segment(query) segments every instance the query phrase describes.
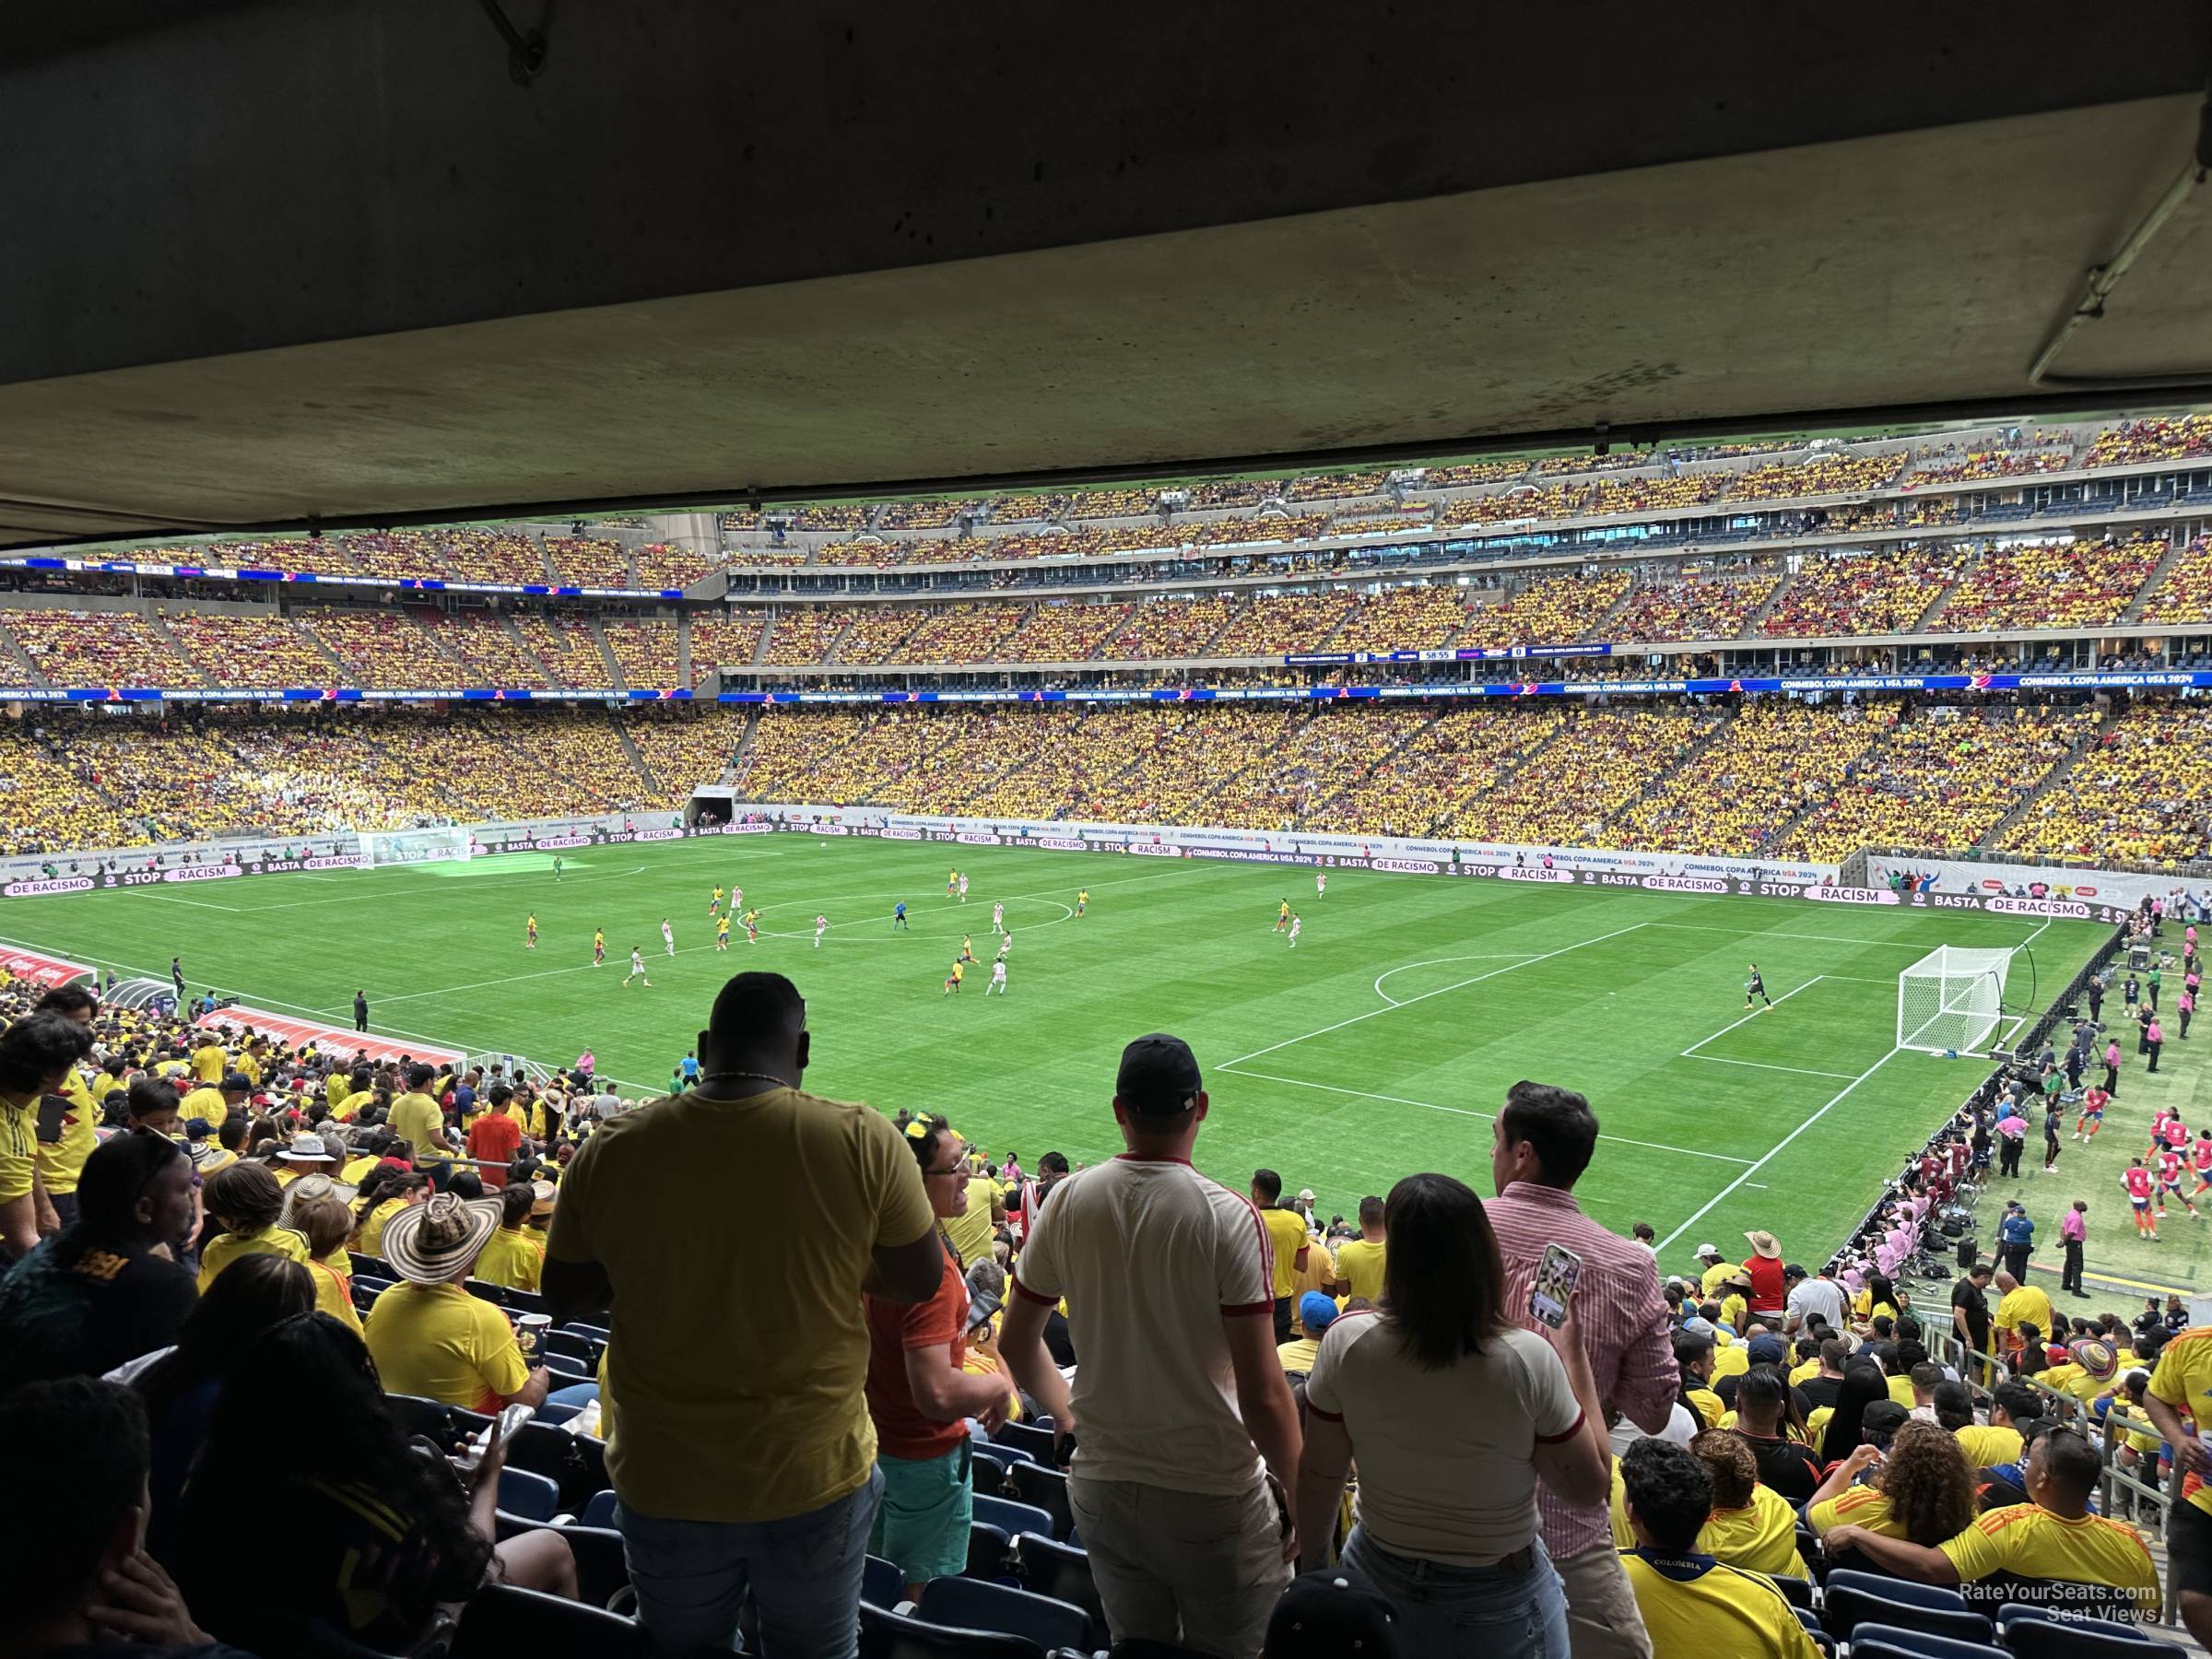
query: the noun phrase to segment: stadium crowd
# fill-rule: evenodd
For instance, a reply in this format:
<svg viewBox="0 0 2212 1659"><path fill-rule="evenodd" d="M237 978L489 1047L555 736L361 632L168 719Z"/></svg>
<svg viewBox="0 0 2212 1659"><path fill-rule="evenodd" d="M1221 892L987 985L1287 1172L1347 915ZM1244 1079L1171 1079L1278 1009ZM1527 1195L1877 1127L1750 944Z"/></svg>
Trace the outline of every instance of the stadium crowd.
<svg viewBox="0 0 2212 1659"><path fill-rule="evenodd" d="M1575 1193L1601 1152L1598 1115L1579 1093L1526 1080L1502 1090L1479 1185L1420 1171L1330 1218L1271 1168L1223 1186L1195 1173L1211 1102L1197 1055L1175 1036L1136 1037L1098 1088L1128 1150L1090 1169L1052 1151L996 1160L944 1112L884 1112L803 1092L814 1033L790 981L744 973L724 986L664 1099L623 1097L582 1056L561 1072L357 1054L340 1032L295 1045L205 1017L105 1006L91 988L0 984L0 1426L38 1503L9 1505L0 1557L16 1653L73 1653L101 1638L175 1653L634 1652L681 1653L730 1649L843 1657L900 1638L955 1652L963 1629L1027 1633L1041 1652L1149 1640L1205 1656L1806 1657L1842 1640L1877 1644L1895 1607L1946 1630L2019 1616L2144 1620L2161 1611L2159 1571L2136 1525L2099 1507L2107 1450L2158 1495L2184 1621L2212 1630L2212 1535L2194 1420L2212 1406L2212 1335L2174 1309L2061 1317L2040 1285L2018 1281L2009 1230L1935 1314L1900 1291L1882 1254L1799 1265L1771 1230L1665 1259L1648 1225L1618 1237L1583 1214ZM1983 1173L1963 1119L1907 1171L1894 1204L1910 1219ZM303 1402L344 1429L342 1457L268 1448L271 1401ZM236 1529L255 1514L283 1521L281 1571L241 1572ZM747 1206L694 1203L708 1170L744 1171ZM61 1103L53 1137L25 1127L42 1095ZM1580 1264L1571 1289L1545 1267L1555 1245Z"/></svg>

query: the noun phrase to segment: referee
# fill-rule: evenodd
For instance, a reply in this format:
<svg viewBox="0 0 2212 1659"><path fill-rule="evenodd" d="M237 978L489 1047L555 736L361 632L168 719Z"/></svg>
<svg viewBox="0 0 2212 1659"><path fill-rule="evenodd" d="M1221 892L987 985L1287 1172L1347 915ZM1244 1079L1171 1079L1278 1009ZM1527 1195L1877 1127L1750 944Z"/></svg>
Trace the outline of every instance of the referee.
<svg viewBox="0 0 2212 1659"><path fill-rule="evenodd" d="M1752 1008L1754 998L1763 1003L1770 1008L1774 1006L1765 990L1761 974L1756 964L1752 963L1748 965L1748 977L1745 982L1747 997L1745 1007L1747 1011Z"/></svg>

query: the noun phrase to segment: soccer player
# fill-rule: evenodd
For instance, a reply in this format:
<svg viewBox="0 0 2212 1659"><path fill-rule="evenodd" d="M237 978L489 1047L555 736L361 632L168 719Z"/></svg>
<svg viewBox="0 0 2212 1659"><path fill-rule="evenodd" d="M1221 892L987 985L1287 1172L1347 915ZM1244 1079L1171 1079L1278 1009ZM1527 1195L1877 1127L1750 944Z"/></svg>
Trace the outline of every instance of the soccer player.
<svg viewBox="0 0 2212 1659"><path fill-rule="evenodd" d="M909 926L906 902L899 901L895 906L893 924L895 930L907 930Z"/></svg>
<svg viewBox="0 0 2212 1659"><path fill-rule="evenodd" d="M538 926L535 913L531 912L526 920L526 949L535 950L537 943Z"/></svg>
<svg viewBox="0 0 2212 1659"><path fill-rule="evenodd" d="M948 871L947 893L948 898L956 896L957 891L959 874L956 868Z"/></svg>
<svg viewBox="0 0 2212 1659"><path fill-rule="evenodd" d="M961 947L959 959L964 962L972 963L977 959L972 955L971 935L964 935Z"/></svg>
<svg viewBox="0 0 2212 1659"><path fill-rule="evenodd" d="M716 885L712 888L710 907L710 916L714 915L720 911L724 890L721 886Z"/></svg>
<svg viewBox="0 0 2212 1659"><path fill-rule="evenodd" d="M944 982L943 994L957 994L959 990L964 974L964 964L956 959L951 965L948 976Z"/></svg>
<svg viewBox="0 0 2212 1659"><path fill-rule="evenodd" d="M830 924L825 913L818 913L815 922L814 947L818 949L824 935Z"/></svg>
<svg viewBox="0 0 2212 1659"><path fill-rule="evenodd" d="M563 863L561 857L558 853L554 855L553 867L557 883L561 880Z"/></svg>
<svg viewBox="0 0 2212 1659"><path fill-rule="evenodd" d="M759 912L757 908L748 909L745 913L743 919L747 931L748 945L758 943L758 926Z"/></svg>
<svg viewBox="0 0 2212 1659"><path fill-rule="evenodd" d="M1745 1008L1747 1012L1751 1009L1754 997L1764 1003L1770 1008L1774 1006L1765 991L1762 976L1755 962L1748 966L1748 976L1745 984L1747 997Z"/></svg>
<svg viewBox="0 0 2212 1659"><path fill-rule="evenodd" d="M965 903L968 895L969 880L964 874L959 877L958 883L959 902Z"/></svg>
<svg viewBox="0 0 2212 1659"><path fill-rule="evenodd" d="M2083 1094L2081 1113L2077 1116L2075 1136L2086 1144L2100 1128L2102 1116L2111 1098L2105 1089L2092 1082Z"/></svg>
<svg viewBox="0 0 2212 1659"><path fill-rule="evenodd" d="M665 917L661 924L661 932L664 941L665 954L671 958L677 953L674 944L672 928L669 919Z"/></svg>
<svg viewBox="0 0 2212 1659"><path fill-rule="evenodd" d="M1325 872L1317 872L1315 879L1317 898L1325 896L1326 877Z"/></svg>
<svg viewBox="0 0 2212 1659"><path fill-rule="evenodd" d="M991 980L985 990L986 996L994 991L1003 995L1006 990L1006 962L1001 958L994 961Z"/></svg>
<svg viewBox="0 0 2212 1659"><path fill-rule="evenodd" d="M1302 917L1294 913L1291 918L1288 933L1288 947L1294 948L1298 941L1302 926Z"/></svg>
<svg viewBox="0 0 2212 1659"><path fill-rule="evenodd" d="M630 959L630 970L620 984L625 989L632 978L641 979L647 988L651 988L651 981L647 976L640 947L633 947Z"/></svg>
<svg viewBox="0 0 2212 1659"><path fill-rule="evenodd" d="M2170 1147L2158 1152L2156 1168L2158 1196L2156 1214L2158 1219L2166 1218L2166 1196L2169 1193L2186 1209L2193 1219L2201 1220L2203 1217L2182 1189L2183 1159L2180 1152Z"/></svg>
<svg viewBox="0 0 2212 1659"><path fill-rule="evenodd" d="M596 967L604 965L606 951L604 930L595 929L593 941L594 956L593 965Z"/></svg>
<svg viewBox="0 0 2212 1659"><path fill-rule="evenodd" d="M1010 931L1003 935L1000 947L997 953L997 960L1004 961L1011 950L1011 935Z"/></svg>
<svg viewBox="0 0 2212 1659"><path fill-rule="evenodd" d="M2159 1238L2151 1212L2151 1201L2155 1188L2154 1177L2139 1157L2131 1160L2130 1168L2123 1172L2122 1183L2129 1198L2138 1235L2155 1241Z"/></svg>
<svg viewBox="0 0 2212 1659"><path fill-rule="evenodd" d="M1288 928L1291 916L1291 909L1286 897L1279 904L1277 920L1273 932L1282 932Z"/></svg>
<svg viewBox="0 0 2212 1659"><path fill-rule="evenodd" d="M1004 933L1004 902L994 901L992 926L994 932Z"/></svg>
<svg viewBox="0 0 2212 1659"><path fill-rule="evenodd" d="M1086 912L1088 896L1087 889L1079 889L1076 913L1079 918Z"/></svg>
<svg viewBox="0 0 2212 1659"><path fill-rule="evenodd" d="M715 950L726 952L728 948L731 918L727 913L718 914L715 920Z"/></svg>
<svg viewBox="0 0 2212 1659"><path fill-rule="evenodd" d="M733 885L730 893L728 910L734 914L738 912L743 903L744 895L742 887Z"/></svg>
<svg viewBox="0 0 2212 1659"><path fill-rule="evenodd" d="M2212 1189L2212 1127L2199 1131L2199 1136L2190 1148L2190 1163L2197 1177L2197 1182L2190 1194L2192 1198L2200 1195Z"/></svg>

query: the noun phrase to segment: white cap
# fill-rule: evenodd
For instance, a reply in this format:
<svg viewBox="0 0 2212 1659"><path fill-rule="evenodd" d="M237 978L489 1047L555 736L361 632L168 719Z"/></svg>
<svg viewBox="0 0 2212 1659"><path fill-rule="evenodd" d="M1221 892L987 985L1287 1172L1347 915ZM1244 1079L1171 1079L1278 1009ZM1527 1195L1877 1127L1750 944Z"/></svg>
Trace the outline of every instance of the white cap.
<svg viewBox="0 0 2212 1659"><path fill-rule="evenodd" d="M1722 1253L1716 1245L1709 1242L1700 1244L1697 1248L1695 1253L1700 1257L1708 1255L1718 1255Z"/></svg>
<svg viewBox="0 0 2212 1659"><path fill-rule="evenodd" d="M1316 1194L1312 1189L1300 1189L1297 1196L1300 1201L1311 1203L1315 1200Z"/></svg>

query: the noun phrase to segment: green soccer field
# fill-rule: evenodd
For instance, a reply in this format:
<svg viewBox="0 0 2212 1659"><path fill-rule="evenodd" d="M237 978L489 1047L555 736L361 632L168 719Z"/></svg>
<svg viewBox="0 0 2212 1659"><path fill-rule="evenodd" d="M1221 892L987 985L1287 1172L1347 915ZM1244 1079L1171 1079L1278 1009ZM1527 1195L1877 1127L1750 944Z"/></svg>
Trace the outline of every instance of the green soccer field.
<svg viewBox="0 0 2212 1659"><path fill-rule="evenodd" d="M1679 1255L1708 1236L1734 1253L1745 1229L1771 1228L1794 1260L1831 1251L1912 1147L1974 1087L1978 1065L1893 1051L1897 972L1936 945L2028 945L2042 997L2060 988L2104 936L2092 924L1337 871L1320 898L1309 868L775 836L580 850L556 884L546 854L515 854L455 865L259 877L173 892L128 889L9 901L0 924L9 940L82 960L162 976L181 952L189 983L348 1027L355 988L366 989L376 1032L565 1064L588 1044L629 1092L659 1092L726 974L758 967L789 973L809 1000L815 1059L807 1087L885 1108L940 1111L990 1152L1095 1160L1121 1149L1109 1102L1120 1046L1150 1030L1183 1034L1205 1066L1213 1103L1196 1161L1239 1191L1262 1163L1317 1193L1325 1216L1420 1169L1454 1172L1488 1194L1490 1116L1516 1078L1559 1082L1591 1097L1606 1136L1580 1193L1593 1215L1618 1230L1649 1219ZM707 903L713 884L738 885L763 913L760 944L715 953ZM994 900L1014 934L1007 995L985 997ZM965 933L981 960L956 998L940 989ZM1742 981L1756 959L1777 1006L1745 1017ZM1272 928L1285 897L1306 920L1295 950ZM653 985L618 989L632 945L644 950ZM944 893L952 863L971 878L964 906ZM608 965L590 966L593 927L607 931ZM2007 999L2029 995L2026 959L2016 959ZM662 954L662 917L674 923L678 956ZM820 949L811 940L818 910L834 924ZM535 912L541 944L524 949L524 917ZM911 931L891 930L897 900L910 903Z"/></svg>

